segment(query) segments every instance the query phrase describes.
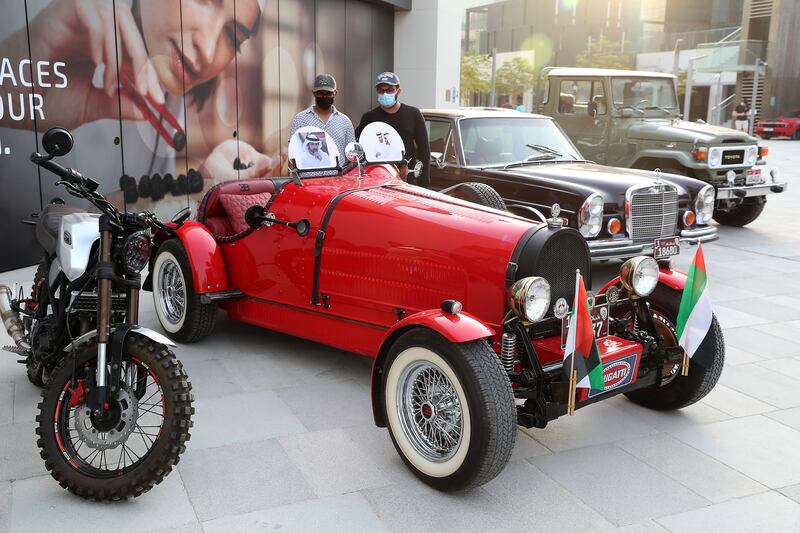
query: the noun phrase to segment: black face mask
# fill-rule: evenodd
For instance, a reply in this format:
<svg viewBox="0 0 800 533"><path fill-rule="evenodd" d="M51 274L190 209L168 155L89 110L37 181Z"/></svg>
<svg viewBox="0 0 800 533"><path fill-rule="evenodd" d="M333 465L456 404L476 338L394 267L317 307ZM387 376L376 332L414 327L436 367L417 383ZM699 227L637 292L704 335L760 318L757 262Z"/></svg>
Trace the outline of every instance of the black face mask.
<svg viewBox="0 0 800 533"><path fill-rule="evenodd" d="M324 110L328 109L333 105L334 101L334 96L323 96L325 97L316 96L315 99L316 106Z"/></svg>

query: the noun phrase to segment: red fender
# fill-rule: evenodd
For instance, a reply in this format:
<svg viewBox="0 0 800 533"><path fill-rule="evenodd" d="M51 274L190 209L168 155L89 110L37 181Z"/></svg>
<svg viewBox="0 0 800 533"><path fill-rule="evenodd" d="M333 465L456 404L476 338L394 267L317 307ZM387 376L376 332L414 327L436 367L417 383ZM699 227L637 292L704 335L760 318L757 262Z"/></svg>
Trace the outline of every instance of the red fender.
<svg viewBox="0 0 800 533"><path fill-rule="evenodd" d="M677 270L667 269L659 269L659 283L663 284L675 290L683 290L687 278L686 273ZM604 285L597 294L603 294L612 286L620 283L620 278L616 277Z"/></svg>
<svg viewBox="0 0 800 533"><path fill-rule="evenodd" d="M453 343L461 343L491 337L495 334L493 329L472 315L463 312L456 315L447 314L436 308L411 315L396 323L385 335L378 353L373 362L372 368L371 391L374 419L377 426L385 428L386 424L381 396L383 364L395 339L405 331L413 327L426 327L438 333Z"/></svg>
<svg viewBox="0 0 800 533"><path fill-rule="evenodd" d="M200 294L221 291L229 288L223 256L218 244L206 226L195 221L186 221L176 232L188 256L192 270L193 284L196 293ZM165 239L156 238L156 246L160 246Z"/></svg>

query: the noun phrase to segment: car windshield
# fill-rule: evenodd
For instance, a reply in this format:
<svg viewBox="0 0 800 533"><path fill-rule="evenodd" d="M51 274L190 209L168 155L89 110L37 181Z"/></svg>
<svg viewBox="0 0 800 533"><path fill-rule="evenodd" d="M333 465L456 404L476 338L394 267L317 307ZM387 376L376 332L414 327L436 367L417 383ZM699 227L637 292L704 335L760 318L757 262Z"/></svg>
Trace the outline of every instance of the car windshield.
<svg viewBox="0 0 800 533"><path fill-rule="evenodd" d="M669 112L677 111L674 86L672 78L613 78L611 82L614 105L619 108L633 108L642 110L651 109L660 109Z"/></svg>
<svg viewBox="0 0 800 533"><path fill-rule="evenodd" d="M581 156L566 136L551 119L519 117L489 117L464 119L460 121L460 131L466 166L480 166L503 165L510 163L521 162L527 159L542 161L567 160L582 160Z"/></svg>

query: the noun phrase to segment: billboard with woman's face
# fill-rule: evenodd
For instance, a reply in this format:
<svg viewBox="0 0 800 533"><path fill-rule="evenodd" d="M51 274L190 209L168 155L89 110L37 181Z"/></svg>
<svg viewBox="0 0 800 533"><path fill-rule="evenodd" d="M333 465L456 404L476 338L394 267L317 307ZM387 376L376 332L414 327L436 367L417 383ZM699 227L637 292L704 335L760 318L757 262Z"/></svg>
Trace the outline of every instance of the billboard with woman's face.
<svg viewBox="0 0 800 533"><path fill-rule="evenodd" d="M311 86L316 73L329 72L337 78L339 93L335 105L355 122L371 106L372 80L377 73L392 68L393 14L390 8L360 0L97 0L23 0L6 5L0 24L0 173L4 194L0 196L0 221L3 248L14 253L0 254L0 271L38 261L32 228L18 224L57 195L75 204L65 191L54 186L55 177L27 162L31 152L41 149L41 134L54 125L70 128L75 138L75 150L60 161L101 182L101 191L115 203L130 210L152 210L167 218L186 205L196 206L205 191L219 181L286 175L288 129L294 114L312 103Z"/></svg>

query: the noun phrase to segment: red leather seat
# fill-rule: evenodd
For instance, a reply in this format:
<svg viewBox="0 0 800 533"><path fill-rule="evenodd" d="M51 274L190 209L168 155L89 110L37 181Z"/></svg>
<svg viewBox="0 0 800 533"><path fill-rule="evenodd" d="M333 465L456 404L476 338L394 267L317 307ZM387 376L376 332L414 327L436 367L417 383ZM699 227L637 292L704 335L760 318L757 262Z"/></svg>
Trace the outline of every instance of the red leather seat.
<svg viewBox="0 0 800 533"><path fill-rule="evenodd" d="M274 195L284 185L286 180L254 179L252 180L236 180L220 183L208 190L198 208L197 220L207 226L213 235L221 242L228 242L240 238L249 233L249 229L238 233L233 229L236 224L232 224L230 219L220 199L221 195L236 195L247 196L256 194L267 193ZM243 213L238 213L233 216L243 216Z"/></svg>

